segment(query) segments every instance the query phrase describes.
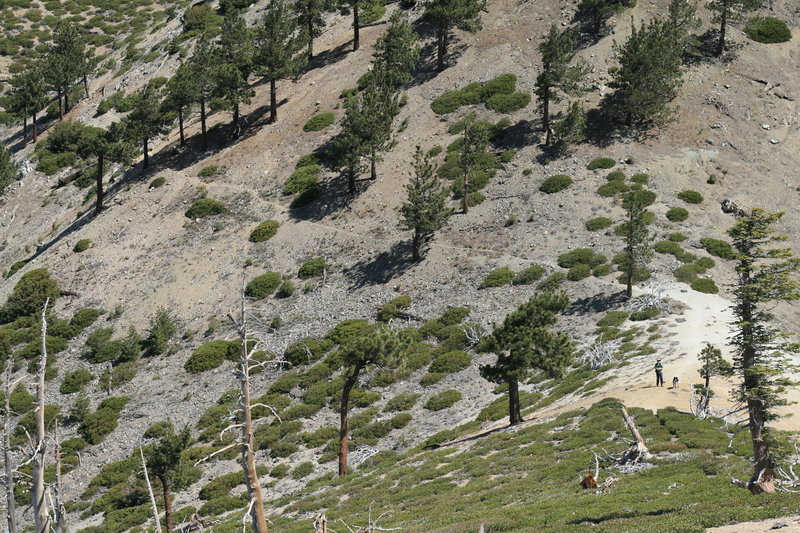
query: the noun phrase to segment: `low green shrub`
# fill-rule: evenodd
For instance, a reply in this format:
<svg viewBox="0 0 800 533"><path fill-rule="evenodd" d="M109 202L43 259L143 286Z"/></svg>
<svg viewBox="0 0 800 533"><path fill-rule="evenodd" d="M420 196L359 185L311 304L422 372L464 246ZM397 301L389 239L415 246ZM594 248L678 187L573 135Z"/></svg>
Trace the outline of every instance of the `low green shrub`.
<svg viewBox="0 0 800 533"><path fill-rule="evenodd" d="M616 165L616 161L611 158L601 157L593 160L585 167L589 170L604 169L610 169Z"/></svg>
<svg viewBox="0 0 800 533"><path fill-rule="evenodd" d="M517 77L511 73L507 73L498 76L486 82L480 88L480 96L483 101L497 95L508 95L514 93L516 89Z"/></svg>
<svg viewBox="0 0 800 533"><path fill-rule="evenodd" d="M639 190L634 190L628 193L623 196L623 207L627 208L632 199L637 200L642 206L646 207L652 205L655 201L657 196L653 191L641 189Z"/></svg>
<svg viewBox="0 0 800 533"><path fill-rule="evenodd" d="M590 231L597 231L608 228L613 224L612 220L606 217L599 217L587 220L585 224L586 229Z"/></svg>
<svg viewBox="0 0 800 533"><path fill-rule="evenodd" d="M667 219L673 222L679 222L684 221L689 217L689 212L685 208L677 207L668 210L666 214Z"/></svg>
<svg viewBox="0 0 800 533"><path fill-rule="evenodd" d="M459 372L470 366L472 359L471 355L463 351L457 350L435 356L435 357L429 368L430 373L438 373L449 374Z"/></svg>
<svg viewBox="0 0 800 533"><path fill-rule="evenodd" d="M438 321L442 326L451 326L460 324L472 311L466 307L453 307L444 312L439 318Z"/></svg>
<svg viewBox="0 0 800 533"><path fill-rule="evenodd" d="M683 190L676 196L680 199L688 203L693 204L698 204L703 202L703 196L699 192L692 190Z"/></svg>
<svg viewBox="0 0 800 533"><path fill-rule="evenodd" d="M745 32L749 38L757 42L766 44L773 43L780 43L790 41L792 36L791 31L785 22L779 19L772 17L754 17L749 20L744 29Z"/></svg>
<svg viewBox="0 0 800 533"><path fill-rule="evenodd" d="M514 277L513 282L514 285L530 285L542 278L546 271L545 268L540 265L535 264L522 270Z"/></svg>
<svg viewBox="0 0 800 533"><path fill-rule="evenodd" d="M265 242L274 236L277 232L280 225L276 220L268 220L261 223L254 229L252 231L249 237L249 242L256 243Z"/></svg>
<svg viewBox="0 0 800 533"><path fill-rule="evenodd" d="M672 241L660 241L655 243L653 247L654 251L658 253L665 254L678 255L684 252L680 245Z"/></svg>
<svg viewBox="0 0 800 533"><path fill-rule="evenodd" d="M323 257L315 257L304 262L300 267L298 271L298 278L303 279L307 279L321 276L328 266Z"/></svg>
<svg viewBox="0 0 800 533"><path fill-rule="evenodd" d="M80 239L75 245L72 252L79 253L83 252L89 249L92 245L92 241L89 239Z"/></svg>
<svg viewBox="0 0 800 533"><path fill-rule="evenodd" d="M616 195L622 193L627 192L631 189L627 184L620 180L612 180L600 186L597 190L597 194L603 197L612 197Z"/></svg>
<svg viewBox="0 0 800 533"><path fill-rule="evenodd" d="M674 242L682 242L686 240L687 238L685 235L679 232L673 232L675 233L670 233L668 236L668 240Z"/></svg>
<svg viewBox="0 0 800 533"><path fill-rule="evenodd" d="M710 238L701 238L700 243L709 254L727 260L733 259L735 256L734 250L728 242L722 240Z"/></svg>
<svg viewBox="0 0 800 533"><path fill-rule="evenodd" d="M130 399L126 396L120 397L111 397L101 402L96 411L89 414L82 421L78 429L79 434L90 444L98 444L117 427L119 414Z"/></svg>
<svg viewBox="0 0 800 533"><path fill-rule="evenodd" d="M408 308L412 302L411 296L405 295L400 295L383 305L379 311L377 319L382 322L387 322L395 318L399 315L401 310Z"/></svg>
<svg viewBox="0 0 800 533"><path fill-rule="evenodd" d="M228 213L228 210L225 205L218 201L210 198L201 198L194 202L185 213L185 217L195 219L224 214Z"/></svg>
<svg viewBox="0 0 800 533"><path fill-rule="evenodd" d="M433 396L425 403L424 408L430 411L439 411L450 407L462 399L462 395L459 391L450 389Z"/></svg>
<svg viewBox="0 0 800 533"><path fill-rule="evenodd" d="M333 124L335 120L335 114L331 112L314 115L310 118L303 127L304 132L315 132L323 130Z"/></svg>
<svg viewBox="0 0 800 533"><path fill-rule="evenodd" d="M620 170L616 170L611 172L606 176L607 181L625 181L626 177L627 177L625 173Z"/></svg>
<svg viewBox="0 0 800 533"><path fill-rule="evenodd" d="M509 267L505 266L493 270L483 279L480 285L480 288L498 287L510 284L515 279L515 274Z"/></svg>
<svg viewBox="0 0 800 533"><path fill-rule="evenodd" d="M274 293L281 283L282 279L280 274L276 272L267 272L251 280L247 285L245 289L245 296L258 300L264 299Z"/></svg>
<svg viewBox="0 0 800 533"><path fill-rule="evenodd" d="M531 100L531 95L527 93L518 92L510 94L497 94L486 100L486 107L494 111L505 114L511 113L519 110L527 106Z"/></svg>
<svg viewBox="0 0 800 533"><path fill-rule="evenodd" d="M162 176L163 177L158 177L151 181L149 185L150 190L151 189L156 189L161 187L166 184L166 179Z"/></svg>
<svg viewBox="0 0 800 533"><path fill-rule="evenodd" d="M221 340L215 340L206 343L196 348L184 365L184 369L190 373L201 373L219 367L226 360L237 356L239 349L239 343L231 341Z"/></svg>
<svg viewBox="0 0 800 533"><path fill-rule="evenodd" d="M311 164L301 167L297 167L285 182L282 192L285 195L300 193L311 188L319 188L319 175L323 168L318 164Z"/></svg>
<svg viewBox="0 0 800 533"><path fill-rule="evenodd" d="M590 267L599 265L608 261L605 255L595 253L591 248L579 248L563 253L558 256L558 265L563 268L569 268L581 264L589 265Z"/></svg>
<svg viewBox="0 0 800 533"><path fill-rule="evenodd" d="M407 411L414 407L421 395L417 393L408 393L404 394L399 394L388 401L384 408L384 412L394 412Z"/></svg>
<svg viewBox="0 0 800 533"><path fill-rule="evenodd" d="M628 319L629 313L625 311L612 310L607 312L601 319L596 322L597 326L602 327L618 327Z"/></svg>
<svg viewBox="0 0 800 533"><path fill-rule="evenodd" d="M693 281L692 281L690 285L693 290L704 293L711 294L716 294L720 291L717 286L713 280L709 278L699 278Z"/></svg>
<svg viewBox="0 0 800 533"><path fill-rule="evenodd" d="M306 461L299 464L292 472L292 479L299 480L306 477L311 474L314 470L314 463Z"/></svg>
<svg viewBox="0 0 800 533"><path fill-rule="evenodd" d="M660 314L660 310L655 307L650 307L632 312L628 318L632 321L639 321L648 320L656 317Z"/></svg>
<svg viewBox="0 0 800 533"><path fill-rule="evenodd" d="M0 323L11 322L20 317L29 315L40 312L48 298L51 308L55 306L56 301L60 294L59 283L51 277L49 272L45 267L26 272L17 283L0 311Z"/></svg>
<svg viewBox="0 0 800 533"><path fill-rule="evenodd" d="M375 23L383 17L387 11L383 0L377 0L379 1L374 1L365 5L359 19L359 25L363 26Z"/></svg>
<svg viewBox="0 0 800 533"><path fill-rule="evenodd" d="M570 176L561 174L555 175L548 178L543 181L539 188L540 191L548 194L552 194L568 188L573 182Z"/></svg>
<svg viewBox="0 0 800 533"><path fill-rule="evenodd" d="M632 182L640 185L644 185L648 184L649 180L649 175L645 173L637 173L632 176L631 179Z"/></svg>
<svg viewBox="0 0 800 533"><path fill-rule="evenodd" d="M269 389L269 393L288 394L299 382L299 377L297 372L285 372L273 382Z"/></svg>
<svg viewBox="0 0 800 533"><path fill-rule="evenodd" d="M219 167L216 165L210 165L202 168L198 173L198 177L210 177L216 175L219 171Z"/></svg>
<svg viewBox="0 0 800 533"><path fill-rule="evenodd" d="M70 325L83 329L93 324L104 311L97 309L89 308L85 308L77 311L70 320Z"/></svg>
<svg viewBox="0 0 800 533"><path fill-rule="evenodd" d="M561 286L566 278L566 275L562 272L555 272L547 277L541 282L536 287L538 291L546 292L558 290Z"/></svg>
<svg viewBox="0 0 800 533"><path fill-rule="evenodd" d="M290 471L290 467L284 463L280 463L273 468L270 472L270 476L279 479L286 477Z"/></svg>
<svg viewBox="0 0 800 533"><path fill-rule="evenodd" d="M67 373L64 377L58 391L63 394L69 394L79 392L83 389L85 385L94 379L94 375L86 369L77 369Z"/></svg>
<svg viewBox="0 0 800 533"><path fill-rule="evenodd" d="M292 280L288 279L284 279L279 286L277 292L276 296L279 298L287 298L293 295L296 291L296 286Z"/></svg>
<svg viewBox="0 0 800 533"><path fill-rule="evenodd" d="M586 278L590 276L592 271L592 267L587 264L578 264L573 266L568 270L567 275L567 279L571 281L578 281Z"/></svg>

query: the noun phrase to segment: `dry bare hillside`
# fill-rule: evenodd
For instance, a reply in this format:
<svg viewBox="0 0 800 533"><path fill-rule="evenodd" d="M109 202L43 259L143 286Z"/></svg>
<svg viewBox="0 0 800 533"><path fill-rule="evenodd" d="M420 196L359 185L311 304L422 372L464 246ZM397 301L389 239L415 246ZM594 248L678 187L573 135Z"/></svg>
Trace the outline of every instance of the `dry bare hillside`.
<svg viewBox="0 0 800 533"><path fill-rule="evenodd" d="M520 91L531 93L542 62L536 46L551 24L571 25L576 1L490 0L478 34L459 33L452 61L444 71L436 74L432 28L411 11L423 40L423 61L405 92L409 98L396 122L408 121L395 146L378 165L379 178L351 197L339 175L325 169L322 197L305 208L291 209L281 190L299 158L327 143L339 127L305 133L302 126L314 114L331 111L342 118L341 92L353 86L370 65L372 45L385 29L388 16L362 30L362 50L350 53L351 19L335 15L316 44L318 56L297 82L280 82L279 122L268 125L268 88L254 79L255 99L241 110L247 122L240 138L231 138L226 127L231 115L219 111L211 117L211 146L205 153L199 149L199 120L191 118L188 148L178 147L177 130L155 143L150 169L120 169L103 212L96 217L81 188L57 185L65 173L49 177L32 169L30 148L17 154L24 163L24 178L10 187L0 202L0 263L3 267L33 257L30 263L0 284L0 300L5 300L23 273L46 266L69 294L58 299L57 315L68 317L81 308L123 309L119 317L83 332L58 359L59 376L48 390L48 401L68 410L75 397L58 393L61 376L82 366L99 373L80 356L89 331L112 324L119 336L131 325L143 332L158 307L168 308L180 325L171 355L144 359L135 378L112 393L131 397L113 434L83 453L80 466L66 475L67 498L76 501L103 465L129 455L146 429L159 420L192 425L234 384L231 362L204 374L188 375L183 366L194 349L213 338L234 338L225 316L236 306L242 283L269 270L293 278L299 289L289 298L270 298L256 303L268 321L279 315L282 325L266 342L275 352L304 337L322 337L341 320L356 318L374 320L381 305L398 295L411 295L413 304L394 325L416 327L457 305L470 308L469 320L489 328L536 292L533 285L478 288L486 274L505 265L517 272L535 263L552 272L567 272L556 264L559 254L585 246L612 258L624 245L613 229L589 232L585 221L601 215L622 222L622 201L595 193L609 171L585 169L592 158L612 157L626 174L649 173L649 189L656 193L654 230L660 240L677 231L688 237L680 246L699 257L708 256L699 239L722 238L735 219L719 207L727 197L744 206L786 211L779 228L800 251L797 169L800 165L798 41L765 45L748 40L737 27L731 30L733 49L724 60L705 60L687 67L672 121L643 138L614 137L578 145L569 155L548 162L541 149L542 133L534 103L508 116L512 124L500 148L518 151L483 191L487 199L464 215L456 213L433 239L423 262L410 262L409 233L399 230L396 208L404 201L414 147L446 146L457 138L447 128L473 111L494 123L504 116L476 105L439 117L429 103L445 91L514 72ZM669 282L672 311L644 325L636 347L652 346L652 353L631 357L627 366L596 375L596 387L565 396L529 416L540 421L611 395L635 406L656 409L671 405L686 410L692 383L698 380L696 356L704 342L726 343L732 267L719 258L707 274L720 288L719 296L702 294L675 280L672 271L681 265L672 255L654 254L652 280ZM398 393L423 393L419 404L446 388L460 390L464 400L444 411L412 410L415 421L381 441L380 448L403 450L444 429L470 421L496 398L492 385L480 378L478 366L493 357L476 354L470 367L426 388L419 384L424 371L381 389L380 407ZM574 303L560 322L584 347L595 340L596 321L608 310L625 309L616 273L564 284ZM582 49L578 56L590 64L593 88L585 97L586 106L596 106L608 89L614 44L630 35L630 17L637 22L664 15L665 1L642 2L611 20L612 33ZM96 105L115 90L131 91L178 68L177 58L168 56L135 67L118 79L109 74L91 82L91 97L80 102L69 117L105 126L117 117L114 111L96 118ZM200 481L176 496L176 508L197 503L201 486L238 465L227 459L205 468ZM226 204L228 215L192 220L183 213L203 193ZM657 390L649 385L655 356L664 357L668 377L681 377L678 390ZM320 256L329 264L323 277L301 282L296 275L303 261ZM272 218L280 223L278 234L264 243L250 243L247 236L259 222ZM551 196L538 191L542 180L554 174L570 174L574 185ZM337 423L335 409L324 408L304 423L307 432ZM316 460L320 450L303 449L282 460L259 454L265 465ZM774 15L797 27L797 2L775 0ZM297 489L302 483L288 478L273 483L266 493L271 500ZM776 310L781 327L796 329L800 311L784 304ZM148 45L173 37L181 28L177 19L146 39ZM71 513L69 532L100 523L98 515L82 519ZM278 374L267 372L254 379L258 396L266 392ZM691 206L676 197L684 189L700 191L705 201ZM691 215L685 222L670 222L664 215L672 207L685 207ZM778 422L780 428L798 430L800 418L793 415ZM95 406L106 396L95 381L88 386ZM72 250L80 239L91 239L92 247L79 254ZM334 462L315 464L315 475L334 471ZM220 171L204 178L199 171L214 164ZM255 19L265 2L256 3L247 18ZM156 176L166 178L164 187L149 188ZM4 136L17 143L18 129L7 129ZM702 8L705 30L711 15Z"/></svg>

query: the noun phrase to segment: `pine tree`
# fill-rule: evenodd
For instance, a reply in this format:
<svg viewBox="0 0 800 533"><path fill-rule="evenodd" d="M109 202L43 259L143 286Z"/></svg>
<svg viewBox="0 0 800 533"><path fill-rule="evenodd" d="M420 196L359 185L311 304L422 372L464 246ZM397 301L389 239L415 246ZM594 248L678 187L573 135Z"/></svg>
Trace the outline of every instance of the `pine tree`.
<svg viewBox="0 0 800 533"><path fill-rule="evenodd" d="M626 7L630 7L636 4L636 0L582 0L578 5L578 11L586 15L590 20L592 33L599 35L607 20L615 14L621 11Z"/></svg>
<svg viewBox="0 0 800 533"><path fill-rule="evenodd" d="M395 89L409 82L411 78L411 73L417 66L420 55L419 36L412 28L410 24L400 11L395 11L390 20L390 26L383 35L379 38L374 47L373 70L380 64L387 77L387 84Z"/></svg>
<svg viewBox="0 0 800 533"><path fill-rule="evenodd" d="M667 117L670 113L667 105L676 95L683 82L681 68L681 59L684 44L683 37L685 33L668 20L655 19L639 28L633 25L631 36L622 46L615 46L616 58L620 67L613 75L613 81L608 85L616 90L604 102L604 106L611 117L622 122L628 126L653 122Z"/></svg>
<svg viewBox="0 0 800 533"><path fill-rule="evenodd" d="M163 104L166 112L174 112L178 118L180 141L180 146L185 146L185 141L184 122L191 110L192 105L198 101L197 85L192 78L192 71L189 64L182 64L168 82L166 88L165 100Z"/></svg>
<svg viewBox="0 0 800 533"><path fill-rule="evenodd" d="M738 20L747 12L760 8L762 3L760 0L708 0L708 8L716 14L712 21L719 24L719 37L715 54L719 57L723 54L726 40L728 23Z"/></svg>
<svg viewBox="0 0 800 533"><path fill-rule="evenodd" d="M376 65L372 72L371 80L360 96L361 130L362 142L365 149L367 158L370 163L370 180L377 180L377 162L382 161L381 154L391 149L395 144L392 134L393 130L392 125L400 110L399 99L396 94L385 69L380 65Z"/></svg>
<svg viewBox="0 0 800 533"><path fill-rule="evenodd" d="M87 72L87 56L85 40L77 27L69 23L59 22L56 26L52 37L53 43L48 50L46 58L46 67L45 74L50 85L57 93L59 100L60 119L69 109L69 92L77 80L82 78Z"/></svg>
<svg viewBox="0 0 800 533"><path fill-rule="evenodd" d="M797 383L789 377L799 369L784 355L788 351L797 351L797 345L786 342L785 335L776 329L771 311L776 302L800 300L800 285L794 277L800 267L800 259L788 248L777 248L772 245L786 241L786 236L776 235L774 226L783 216L782 212L768 213L761 209L755 209L750 216L743 217L727 232L732 240L737 277L733 290L734 298L732 326L734 333L731 343L734 348L734 373L741 381L738 387L738 396L747 405L750 431L753 445L754 471L750 490L754 492L774 491L772 475L773 459L770 449L769 423L779 417L774 408L788 404L785 396L786 387Z"/></svg>
<svg viewBox="0 0 800 533"><path fill-rule="evenodd" d="M558 321L558 314L565 310L570 303L566 292L556 293L551 292L539 293L506 317L502 325L495 328L493 333L481 347L481 351L494 352L498 357L494 364L480 366L481 376L494 383L508 384L509 404L509 423L514 426L522 421L519 391L519 383L529 378L533 370L540 370L552 377L557 377L570 365L574 358L574 343L567 333L554 331L549 328Z"/></svg>
<svg viewBox="0 0 800 533"><path fill-rule="evenodd" d="M344 103L345 113L341 121L341 133L334 138L332 142L337 158L333 163L333 167L344 174L347 179L349 194L356 194L356 181L359 176L366 168L363 162L366 149L361 132L363 119L361 100L360 96L349 96Z"/></svg>
<svg viewBox="0 0 800 533"><path fill-rule="evenodd" d="M238 130L239 117L241 104L250 102L254 92L250 87L248 81L254 66L254 54L252 33L239 11L231 9L227 11L222 25L221 34L217 49L217 69L215 73L215 79L216 85L214 94L223 109L232 111L232 125Z"/></svg>
<svg viewBox="0 0 800 533"><path fill-rule="evenodd" d="M47 92L44 80L44 69L46 65L36 62L13 76L10 81L11 87L11 96L10 100L13 110L23 118L23 143L27 143L28 137L27 118L32 117L32 125L33 141L37 143L38 135L37 114L47 105Z"/></svg>
<svg viewBox="0 0 800 533"><path fill-rule="evenodd" d="M176 481L180 482L179 472L188 465L182 465L181 453L188 448L191 443L191 434L187 426L177 434L171 424L167 430L157 443L148 447L145 454L147 466L153 476L159 480L162 486L165 513L166 533L171 533L175 527L172 514L172 491L181 487L176 485Z"/></svg>
<svg viewBox="0 0 800 533"><path fill-rule="evenodd" d="M176 332L177 328L171 315L165 308L160 307L150 322L150 328L147 340L148 351L150 355L161 355L167 351L169 341Z"/></svg>
<svg viewBox="0 0 800 533"><path fill-rule="evenodd" d="M399 357L403 347L403 343L396 332L374 324L353 340L341 347L344 371L342 376L344 380L343 385L340 406L340 436L339 467L338 472L341 477L348 473L348 428L350 401L350 395L352 390L358 382L362 372L371 366L377 366L383 368L389 368L399 364Z"/></svg>
<svg viewBox="0 0 800 533"><path fill-rule="evenodd" d="M701 411L705 411L708 407L709 400L713 395L710 385L712 376L728 376L732 375L733 369L732 365L723 358L721 350L710 343L706 343L706 345L698 356L701 366L698 371L700 375L704 380L704 385L695 385L695 389L699 389L704 399L698 407Z"/></svg>
<svg viewBox="0 0 800 533"><path fill-rule="evenodd" d="M486 0L432 0L426 4L425 14L431 18L436 26L437 38L437 70L442 71L444 67L444 59L447 54L452 30L458 28L473 33L481 29L480 13L486 5Z"/></svg>
<svg viewBox="0 0 800 533"><path fill-rule="evenodd" d="M194 96L200 108L202 149L206 151L208 147L207 124L207 109L216 85L216 56L213 43L209 34L204 31L199 38L193 55L188 65L189 70L188 79L193 80L194 86L190 93Z"/></svg>
<svg viewBox="0 0 800 533"><path fill-rule="evenodd" d="M306 63L306 57L301 52L305 45L304 38L297 25L297 20L293 15L289 4L281 0L270 0L256 31L256 64L258 72L270 85L270 122L274 124L277 120L277 81L294 77Z"/></svg>
<svg viewBox="0 0 800 533"><path fill-rule="evenodd" d="M424 239L443 227L452 212L451 208L447 206L448 191L444 188L436 175L434 166L430 163L430 157L426 156L417 145L414 161L414 171L411 182L405 186L407 193L407 202L398 208L401 217L400 224L401 229L413 231L412 242L412 259L416 261L420 260L422 244Z"/></svg>
<svg viewBox="0 0 800 533"><path fill-rule="evenodd" d="M95 182L96 196L95 213L99 214L103 208L104 196L104 187L103 180L106 162L110 161L119 162L126 162L135 154L135 148L128 140L129 132L125 125L117 122L110 125L108 129L90 126L84 126L78 143L77 152L79 156L85 159L96 157Z"/></svg>
<svg viewBox="0 0 800 533"><path fill-rule="evenodd" d="M537 76L535 88L535 92L539 101L539 108L542 113L542 124L546 134L545 144L550 145L552 140L551 115L551 105L560 102L560 92L574 97L582 93L581 81L588 71L586 65L571 66L577 49L577 36L571 31L560 32L556 25L552 25L548 35L540 48L542 55L542 72Z"/></svg>
<svg viewBox="0 0 800 533"><path fill-rule="evenodd" d="M627 213L627 218L625 232L625 245L624 260L620 265L626 284L626 296L632 299L632 287L640 272L646 268L653 255L652 242L653 236L647 227L646 218L646 210L640 194L635 190L625 196L623 206Z"/></svg>
<svg viewBox="0 0 800 533"><path fill-rule="evenodd" d="M143 151L143 168L149 168L149 142L157 136L168 132L171 120L163 114L161 106L162 94L151 81L139 92L132 110L127 117L130 137L138 140L142 143Z"/></svg>
<svg viewBox="0 0 800 533"><path fill-rule="evenodd" d="M572 101L569 106L566 114L563 119L556 123L552 130L558 143L578 143L586 140L587 121L586 112L579 101Z"/></svg>
<svg viewBox="0 0 800 533"><path fill-rule="evenodd" d="M320 36L325 25L324 14L333 9L334 5L332 0L296 0L292 5L298 25L303 31L307 46L307 61L311 61L314 56L314 51L313 47L314 39Z"/></svg>
<svg viewBox="0 0 800 533"><path fill-rule="evenodd" d="M472 113L464 119L464 140L460 155L460 166L462 173L463 180L462 203L462 210L463 214L468 214L469 206L469 197L470 179L473 173L482 170L475 167L479 157L485 150L489 142L490 134L487 123L483 122L480 123L476 122L476 113Z"/></svg>
<svg viewBox="0 0 800 533"><path fill-rule="evenodd" d="M353 42L353 51L359 50L360 46L360 10L363 0L339 0L338 4L343 14L352 11L352 21L354 35Z"/></svg>

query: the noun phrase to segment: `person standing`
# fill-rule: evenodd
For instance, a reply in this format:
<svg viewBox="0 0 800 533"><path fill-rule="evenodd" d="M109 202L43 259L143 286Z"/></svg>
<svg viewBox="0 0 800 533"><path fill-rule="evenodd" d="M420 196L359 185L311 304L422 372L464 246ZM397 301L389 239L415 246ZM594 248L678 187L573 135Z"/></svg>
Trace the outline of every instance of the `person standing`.
<svg viewBox="0 0 800 533"><path fill-rule="evenodd" d="M663 373L663 366L661 362L661 359L657 359L655 366L656 378L656 386L663 386L664 382Z"/></svg>

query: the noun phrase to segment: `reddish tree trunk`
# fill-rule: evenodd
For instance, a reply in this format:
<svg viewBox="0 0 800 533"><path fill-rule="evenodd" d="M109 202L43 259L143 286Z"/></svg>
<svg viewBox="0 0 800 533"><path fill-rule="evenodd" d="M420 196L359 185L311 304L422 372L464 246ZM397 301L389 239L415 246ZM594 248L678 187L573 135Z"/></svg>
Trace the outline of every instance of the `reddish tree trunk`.
<svg viewBox="0 0 800 533"><path fill-rule="evenodd" d="M180 144L181 146L185 146L184 122L183 113L183 108L181 107L178 111L179 124Z"/></svg>
<svg viewBox="0 0 800 533"><path fill-rule="evenodd" d="M205 98L203 96L200 101L201 121L201 127L202 149L205 150L208 148L208 144L206 122Z"/></svg>
<svg viewBox="0 0 800 533"><path fill-rule="evenodd" d="M273 124L277 121L277 95L276 80L272 79L270 82L270 123Z"/></svg>
<svg viewBox="0 0 800 533"><path fill-rule="evenodd" d="M353 15L354 37L354 51L358 50L360 46L359 18L359 0L354 0L353 5Z"/></svg>
<svg viewBox="0 0 800 533"><path fill-rule="evenodd" d="M519 389L518 381L515 378L508 381L509 392L508 390L509 398L509 420L511 425L519 424L522 420L521 413Z"/></svg>
<svg viewBox="0 0 800 533"><path fill-rule="evenodd" d="M169 479L166 477L161 477L160 480L162 484L164 499L165 516L166 526L166 533L171 533L174 528L174 523L172 513L172 502L171 485Z"/></svg>
<svg viewBox="0 0 800 533"><path fill-rule="evenodd" d="M360 371L360 367L356 367L352 370L352 374L347 377L344 383L343 388L340 409L340 438L339 467L338 472L340 476L347 475L348 469L348 429L349 399L350 393L357 381Z"/></svg>

